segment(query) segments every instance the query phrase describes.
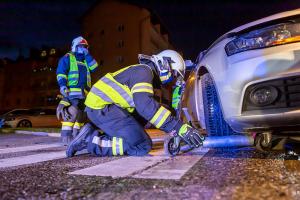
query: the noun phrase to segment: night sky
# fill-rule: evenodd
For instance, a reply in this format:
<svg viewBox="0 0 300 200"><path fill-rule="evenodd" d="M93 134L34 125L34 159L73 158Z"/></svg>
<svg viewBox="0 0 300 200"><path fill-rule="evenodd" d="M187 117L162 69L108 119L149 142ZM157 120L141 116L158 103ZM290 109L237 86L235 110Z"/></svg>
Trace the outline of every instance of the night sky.
<svg viewBox="0 0 300 200"><path fill-rule="evenodd" d="M253 1L245 0L241 1L233 0L218 0L178 1L164 0L166 1L127 0L129 2L143 6L148 8L159 16L170 34L171 41L176 48L184 53L185 57L194 59L200 51L208 48L211 43L224 33L236 27L260 18L279 12L300 8L300 0L288 0L276 1L267 0ZM30 47L39 48L43 45L58 47L64 47L70 44L71 40L76 36L80 34L80 17L98 0L80 1L60 1L56 0L48 1L4 1L0 0L0 58L7 57L14 59L20 53L26 56Z"/></svg>

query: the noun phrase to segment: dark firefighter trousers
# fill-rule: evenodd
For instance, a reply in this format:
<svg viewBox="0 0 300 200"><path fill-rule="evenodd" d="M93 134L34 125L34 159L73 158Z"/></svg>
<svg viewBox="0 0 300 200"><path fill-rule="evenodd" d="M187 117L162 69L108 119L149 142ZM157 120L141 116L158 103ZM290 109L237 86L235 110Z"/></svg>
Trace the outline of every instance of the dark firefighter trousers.
<svg viewBox="0 0 300 200"><path fill-rule="evenodd" d="M71 105L77 108L78 110L77 116L75 121L70 120L68 121L64 121L62 125L61 134L62 137L67 136L71 136L75 137L76 136L86 120L86 117L84 111L85 106L84 103L84 99L76 99L78 98L69 100Z"/></svg>
<svg viewBox="0 0 300 200"><path fill-rule="evenodd" d="M98 131L94 131L92 136L88 144L88 150L91 154L99 156L109 156L122 155L141 156L146 155L151 149L152 143L150 138L147 134L144 129L134 117L127 111L113 104L111 104L100 110L92 109L87 107L86 109L87 115L93 124L102 130L105 133L100 135Z"/></svg>

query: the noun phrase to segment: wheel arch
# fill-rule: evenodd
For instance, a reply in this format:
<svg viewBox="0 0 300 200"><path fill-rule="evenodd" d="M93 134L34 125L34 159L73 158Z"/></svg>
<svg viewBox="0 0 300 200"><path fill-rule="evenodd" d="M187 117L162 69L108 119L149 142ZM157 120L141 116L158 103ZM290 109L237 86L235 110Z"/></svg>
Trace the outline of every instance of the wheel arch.
<svg viewBox="0 0 300 200"><path fill-rule="evenodd" d="M200 65L202 66L199 66L197 73L197 82L199 82L198 85L196 86L198 91L201 91L199 87L199 84L201 84L201 83L200 79L202 75L209 73L215 86L216 86L215 78L213 74L214 73L211 73L208 67L204 65ZM221 107L221 109L223 116L224 117L224 113L223 104L220 97L219 88L217 87L215 87L217 93L217 97L219 101L219 103ZM224 118L224 120L229 124L227 120ZM204 122L203 122L206 127L205 121L204 119ZM199 119L200 121L200 118Z"/></svg>
<svg viewBox="0 0 300 200"><path fill-rule="evenodd" d="M16 126L19 127L20 123L23 121L28 121L30 124L32 128L33 124L31 120L27 118L23 118L19 120L18 121L18 122Z"/></svg>

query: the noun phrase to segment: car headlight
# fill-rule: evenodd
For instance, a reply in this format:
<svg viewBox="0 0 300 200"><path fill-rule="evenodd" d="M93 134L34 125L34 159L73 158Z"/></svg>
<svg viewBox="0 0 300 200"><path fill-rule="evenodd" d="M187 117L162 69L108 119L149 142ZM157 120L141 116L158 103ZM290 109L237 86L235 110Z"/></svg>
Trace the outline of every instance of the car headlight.
<svg viewBox="0 0 300 200"><path fill-rule="evenodd" d="M4 120L6 121L14 121L16 119L13 117L9 117Z"/></svg>
<svg viewBox="0 0 300 200"><path fill-rule="evenodd" d="M225 49L228 56L244 51L256 49L270 47L278 45L296 42L300 42L300 23L285 23L271 26L261 29L252 31L241 35L237 37L237 38L226 44Z"/></svg>

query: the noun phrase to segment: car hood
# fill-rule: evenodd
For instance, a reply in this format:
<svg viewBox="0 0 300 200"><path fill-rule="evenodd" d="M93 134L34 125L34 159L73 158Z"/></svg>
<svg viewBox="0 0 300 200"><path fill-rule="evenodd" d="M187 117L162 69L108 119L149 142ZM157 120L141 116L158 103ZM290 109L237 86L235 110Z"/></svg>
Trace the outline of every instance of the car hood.
<svg viewBox="0 0 300 200"><path fill-rule="evenodd" d="M226 33L227 34L239 32L249 28L253 26L259 25L259 24L271 21L282 18L289 17L296 15L300 15L300 9L297 9L293 10L280 13L275 14L258 20L254 21L238 27Z"/></svg>

